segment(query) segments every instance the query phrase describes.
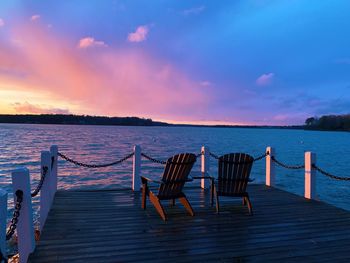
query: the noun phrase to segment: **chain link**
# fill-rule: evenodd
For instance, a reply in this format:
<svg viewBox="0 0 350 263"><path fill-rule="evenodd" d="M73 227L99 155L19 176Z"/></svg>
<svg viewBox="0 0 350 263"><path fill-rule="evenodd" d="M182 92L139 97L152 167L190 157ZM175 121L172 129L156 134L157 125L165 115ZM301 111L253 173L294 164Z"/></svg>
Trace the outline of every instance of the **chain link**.
<svg viewBox="0 0 350 263"><path fill-rule="evenodd" d="M336 180L349 181L350 181L350 178L348 177L341 177L333 175L323 170L314 164L312 164L312 168L316 169L317 171L326 176Z"/></svg>
<svg viewBox="0 0 350 263"><path fill-rule="evenodd" d="M271 160L280 166L287 169L295 169L293 170L301 169L305 168L305 167L304 163L303 165L287 165L277 160L276 160L274 156L271 156Z"/></svg>
<svg viewBox="0 0 350 263"><path fill-rule="evenodd" d="M31 197L35 197L39 193L41 189L45 179L48 171L48 167L47 166L43 166L42 168L42 172L40 180L37 187L36 188L31 194Z"/></svg>
<svg viewBox="0 0 350 263"><path fill-rule="evenodd" d="M162 164L166 164L166 161L160 160L158 160L147 155L143 153L141 153L141 156L152 162Z"/></svg>
<svg viewBox="0 0 350 263"><path fill-rule="evenodd" d="M255 158L254 159L253 161L255 162L260 160L264 158L270 154L268 151L267 152L260 156Z"/></svg>
<svg viewBox="0 0 350 263"><path fill-rule="evenodd" d="M21 190L17 190L15 194L17 198L16 197L16 201L15 208L13 213L13 217L11 220L11 224L6 234L6 240L10 240L13 235L17 227L18 220L20 215L20 211L23 199L23 191Z"/></svg>
<svg viewBox="0 0 350 263"><path fill-rule="evenodd" d="M264 158L269 155L269 152L267 152L262 155L253 159L253 161L241 162L234 162L224 161L225 163L238 164L238 165L241 164L247 164L252 163L256 161L258 161ZM218 160L219 160L220 157L217 155L211 152L210 151L209 155L214 158Z"/></svg>
<svg viewBox="0 0 350 263"><path fill-rule="evenodd" d="M219 158L219 156L211 152L209 152L209 155L214 158L218 160Z"/></svg>
<svg viewBox="0 0 350 263"><path fill-rule="evenodd" d="M133 156L134 154L135 153L131 153L122 158L121 159L111 163L103 164L88 164L79 162L74 160L59 152L58 151L58 156L59 156L67 161L72 163L78 166L89 168L98 168L107 167L119 164L127 160Z"/></svg>

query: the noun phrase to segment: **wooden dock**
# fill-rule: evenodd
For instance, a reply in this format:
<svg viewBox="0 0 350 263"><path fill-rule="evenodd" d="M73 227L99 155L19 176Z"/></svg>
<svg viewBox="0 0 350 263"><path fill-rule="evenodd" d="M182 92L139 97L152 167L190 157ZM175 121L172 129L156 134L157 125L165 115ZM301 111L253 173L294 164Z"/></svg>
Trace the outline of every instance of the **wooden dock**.
<svg viewBox="0 0 350 263"><path fill-rule="evenodd" d="M220 198L221 212L218 216L209 203L209 191L198 188L186 188L185 191L196 213L194 217L189 216L178 202L175 207L164 205L170 219L166 222L162 221L152 205L148 204L147 210L142 210L140 194L127 190L99 191L58 191L44 227L41 238L34 252L29 258L29 262L199 262L322 262L350 262L350 212L332 206L325 203L307 199L284 191L262 185L250 185L248 190L253 204L254 216L249 216L247 208L243 207L240 199Z"/></svg>

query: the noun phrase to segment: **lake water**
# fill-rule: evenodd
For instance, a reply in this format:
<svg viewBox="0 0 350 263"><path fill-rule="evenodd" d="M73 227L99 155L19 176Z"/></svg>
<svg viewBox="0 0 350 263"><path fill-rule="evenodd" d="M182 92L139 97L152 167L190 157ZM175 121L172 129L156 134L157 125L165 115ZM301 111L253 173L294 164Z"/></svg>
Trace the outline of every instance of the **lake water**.
<svg viewBox="0 0 350 263"><path fill-rule="evenodd" d="M304 151L312 151L316 153L318 166L334 174L341 176L350 176L350 133L342 132L327 132L292 130L269 129L227 128L177 127L142 127L96 126L0 124L0 187L9 192L9 217L12 213L13 201L11 179L11 170L21 167L27 167L30 171L33 190L36 186L40 177L40 155L42 150L48 150L52 144L58 145L59 151L76 160L87 163L106 163L114 161L132 152L133 145L139 144L143 152L155 158L164 160L173 155L180 152L188 152L199 153L202 145L208 146L212 152L218 155L231 152L246 152L255 157L262 155L268 145L276 148L276 159L291 165L304 164ZM58 183L58 189L83 189L130 188L132 171L132 158L121 165L106 168L92 169L77 167L59 158L58 168L59 172ZM350 182L335 181L319 174L317 178L317 190L319 199L350 211ZM303 196L304 186L304 170L295 171L277 167L277 187ZM143 159L142 164L142 174L155 178L161 175L162 165L155 164ZM255 182L262 183L265 179L265 160L254 163L251 177L255 178ZM216 160L212 159L210 172L215 176L216 170ZM33 199L37 220L39 196ZM198 161L193 170L200 170L200 161Z"/></svg>

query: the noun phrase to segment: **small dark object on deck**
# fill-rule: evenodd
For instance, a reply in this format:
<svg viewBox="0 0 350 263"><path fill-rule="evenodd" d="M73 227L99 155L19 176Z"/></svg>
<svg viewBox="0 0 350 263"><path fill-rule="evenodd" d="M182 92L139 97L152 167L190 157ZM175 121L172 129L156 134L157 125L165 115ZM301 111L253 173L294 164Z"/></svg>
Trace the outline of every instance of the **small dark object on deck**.
<svg viewBox="0 0 350 263"><path fill-rule="evenodd" d="M163 207L160 201L163 200L171 200L171 204L174 205L175 203L175 199L179 199L191 216L195 216L193 210L185 195L182 190L184 185L187 181L192 181L187 178L196 160L196 155L189 153L183 153L174 156L168 159L163 173L162 180L158 182L145 177L141 176L142 184L142 208L146 210L146 197L149 196L150 200L163 220L166 221L167 217ZM156 194L149 190L148 182L155 182L159 183L158 193Z"/></svg>
<svg viewBox="0 0 350 263"><path fill-rule="evenodd" d="M226 154L218 158L218 178L216 183L212 182L212 191L216 198L216 210L218 214L220 209L218 196L243 197L243 205L247 204L250 215L253 214L251 202L250 201L248 192L246 192L247 185L249 181L249 178L254 159L250 155L243 153L229 153L231 154ZM213 200L213 193L211 197Z"/></svg>

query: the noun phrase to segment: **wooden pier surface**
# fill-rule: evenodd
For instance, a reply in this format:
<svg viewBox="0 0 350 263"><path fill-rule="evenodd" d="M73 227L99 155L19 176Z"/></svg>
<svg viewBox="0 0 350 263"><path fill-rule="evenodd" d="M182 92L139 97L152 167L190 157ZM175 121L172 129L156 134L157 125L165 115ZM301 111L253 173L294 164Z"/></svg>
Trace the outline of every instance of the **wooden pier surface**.
<svg viewBox="0 0 350 263"><path fill-rule="evenodd" d="M142 210L140 195L128 190L98 191L58 191L35 252L30 257L29 262L204 262L340 262L350 262L350 212L316 201L311 201L284 191L262 185L250 185L248 191L251 196L255 216L249 216L247 208L243 207L240 199L220 198L221 212L218 216L209 203L209 192L196 188L184 188L195 212L195 217L189 216L179 202L173 208L166 202L165 206L169 220L164 223L149 202L146 210Z"/></svg>

